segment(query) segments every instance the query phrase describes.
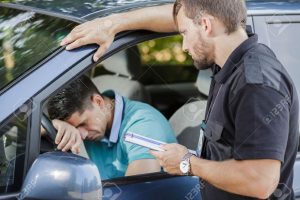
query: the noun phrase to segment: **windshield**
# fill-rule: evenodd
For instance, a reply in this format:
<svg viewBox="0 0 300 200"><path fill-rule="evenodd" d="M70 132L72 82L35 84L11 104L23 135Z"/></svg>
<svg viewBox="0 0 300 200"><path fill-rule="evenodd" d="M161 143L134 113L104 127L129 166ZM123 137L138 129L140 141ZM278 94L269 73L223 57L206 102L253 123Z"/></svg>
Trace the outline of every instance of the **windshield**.
<svg viewBox="0 0 300 200"><path fill-rule="evenodd" d="M40 15L33 12L28 12L16 10L9 8L0 7L0 91L2 89L40 61L59 47L59 42L76 24L72 22L65 20L48 16Z"/></svg>

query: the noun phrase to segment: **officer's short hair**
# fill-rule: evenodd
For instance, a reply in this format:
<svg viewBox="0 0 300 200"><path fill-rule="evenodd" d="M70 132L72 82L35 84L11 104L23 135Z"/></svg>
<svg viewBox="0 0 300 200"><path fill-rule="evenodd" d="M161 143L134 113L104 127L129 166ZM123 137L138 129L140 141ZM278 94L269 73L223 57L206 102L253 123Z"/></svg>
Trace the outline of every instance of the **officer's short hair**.
<svg viewBox="0 0 300 200"><path fill-rule="evenodd" d="M185 14L188 18L195 19L205 13L213 16L217 18L225 25L226 29L226 33L230 34L238 29L239 26L245 28L247 16L247 12L246 5L244 0L176 0L173 9L173 17L176 24L177 24L177 16L180 9L184 7Z"/></svg>

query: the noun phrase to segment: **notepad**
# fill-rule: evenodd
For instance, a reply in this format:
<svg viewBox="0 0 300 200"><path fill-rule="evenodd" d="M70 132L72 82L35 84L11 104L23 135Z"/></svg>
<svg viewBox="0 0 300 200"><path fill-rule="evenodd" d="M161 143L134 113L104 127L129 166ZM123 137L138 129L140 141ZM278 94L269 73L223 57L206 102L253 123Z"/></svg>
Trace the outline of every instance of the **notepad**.
<svg viewBox="0 0 300 200"><path fill-rule="evenodd" d="M134 144L135 144L148 148L152 150L161 151L165 151L165 150L161 148L161 145L166 143L144 136L131 132L127 132L124 136L124 140L127 142ZM189 152L195 155L196 155L196 152L192 150L189 150Z"/></svg>

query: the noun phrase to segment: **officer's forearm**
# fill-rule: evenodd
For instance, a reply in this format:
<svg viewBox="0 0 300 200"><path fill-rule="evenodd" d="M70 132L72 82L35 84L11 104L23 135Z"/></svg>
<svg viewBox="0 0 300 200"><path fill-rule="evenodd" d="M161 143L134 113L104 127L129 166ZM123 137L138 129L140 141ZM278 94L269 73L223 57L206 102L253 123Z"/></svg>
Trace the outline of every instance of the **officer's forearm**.
<svg viewBox="0 0 300 200"><path fill-rule="evenodd" d="M193 174L200 177L216 187L225 191L237 194L261 199L265 199L269 197L274 191L278 185L280 169L280 162L273 160L263 160L241 161L231 160L218 162L214 161L210 161L193 157L191 159L191 169Z"/></svg>
<svg viewBox="0 0 300 200"><path fill-rule="evenodd" d="M173 20L172 12L173 8L173 4L168 4L166 5L153 7L145 8L125 13L117 14L109 16L114 20L111 21L117 22L114 27L114 32L117 33L127 30L139 30L137 29L149 30L157 32L176 32L177 30L176 26Z"/></svg>

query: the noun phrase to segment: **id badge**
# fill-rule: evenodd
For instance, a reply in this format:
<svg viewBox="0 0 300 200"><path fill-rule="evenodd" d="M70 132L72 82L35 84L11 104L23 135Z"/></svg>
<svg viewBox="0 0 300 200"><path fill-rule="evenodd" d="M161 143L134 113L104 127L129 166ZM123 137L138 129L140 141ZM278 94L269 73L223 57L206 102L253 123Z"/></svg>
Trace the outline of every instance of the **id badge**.
<svg viewBox="0 0 300 200"><path fill-rule="evenodd" d="M204 137L204 132L206 127L206 123L203 121L200 126L200 133L197 147L196 154L197 152L197 157L201 157L202 149L203 149Z"/></svg>

